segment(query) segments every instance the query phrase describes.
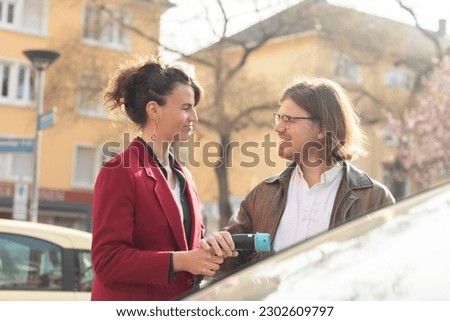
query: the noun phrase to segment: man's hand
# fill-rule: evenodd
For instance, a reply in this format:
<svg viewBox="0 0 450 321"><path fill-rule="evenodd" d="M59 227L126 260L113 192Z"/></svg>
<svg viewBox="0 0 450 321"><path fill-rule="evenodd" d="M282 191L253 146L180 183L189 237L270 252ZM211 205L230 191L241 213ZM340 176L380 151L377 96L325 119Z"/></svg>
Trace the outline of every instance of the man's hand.
<svg viewBox="0 0 450 321"><path fill-rule="evenodd" d="M230 233L226 231L220 231L215 233L214 233L203 239L200 242L201 247L206 250L212 251L217 256L225 258L230 257L234 257L238 256L238 252L235 249L235 245Z"/></svg>

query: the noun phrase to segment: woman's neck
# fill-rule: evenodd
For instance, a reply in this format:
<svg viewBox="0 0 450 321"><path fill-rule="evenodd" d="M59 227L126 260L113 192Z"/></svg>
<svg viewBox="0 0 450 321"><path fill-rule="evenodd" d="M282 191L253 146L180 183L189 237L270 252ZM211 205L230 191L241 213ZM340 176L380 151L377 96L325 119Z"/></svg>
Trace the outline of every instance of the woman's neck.
<svg viewBox="0 0 450 321"><path fill-rule="evenodd" d="M169 149L170 143L168 142L163 142L157 139L153 140L151 138L152 135L147 135L149 134L142 133L141 138L151 147L153 151L160 163L164 166L168 166L169 164Z"/></svg>

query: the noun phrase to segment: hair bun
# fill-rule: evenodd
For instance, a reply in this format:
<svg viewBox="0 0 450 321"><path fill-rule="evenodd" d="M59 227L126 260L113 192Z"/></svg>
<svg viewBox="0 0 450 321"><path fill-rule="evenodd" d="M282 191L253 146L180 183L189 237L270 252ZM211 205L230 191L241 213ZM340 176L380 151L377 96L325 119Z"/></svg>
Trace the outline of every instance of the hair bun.
<svg viewBox="0 0 450 321"><path fill-rule="evenodd" d="M138 72L151 73L156 73L160 74L164 72L165 68L163 65L157 62L150 62L140 67L142 68L139 68Z"/></svg>

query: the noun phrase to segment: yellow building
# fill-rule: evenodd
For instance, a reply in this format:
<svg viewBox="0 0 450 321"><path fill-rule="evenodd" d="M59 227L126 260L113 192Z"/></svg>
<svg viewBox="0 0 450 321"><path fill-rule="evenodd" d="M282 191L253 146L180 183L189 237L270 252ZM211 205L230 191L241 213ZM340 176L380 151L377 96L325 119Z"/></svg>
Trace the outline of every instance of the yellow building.
<svg viewBox="0 0 450 321"><path fill-rule="evenodd" d="M336 80L348 90L361 116L363 127L368 137L368 156L354 163L375 179L385 183L399 196L405 188L407 193L414 191L414 186L404 181L400 187L393 184L388 168L394 159L395 143L387 140L389 132L384 121L383 111L401 111L408 107L418 92L415 83L416 76L429 67L436 52L433 42L415 27L330 4L323 0L306 0L290 8L194 54L197 78L208 90L205 107L198 110L200 118L213 125L200 127L198 136L203 144L197 151L196 158L200 160L208 149L204 147L205 142L212 140L220 141L220 130L229 120L240 121L238 115L255 106L272 106L252 114L254 125L241 130L238 126L231 133L229 140L243 146L247 141L256 143L253 151L259 155L259 162L253 166L245 167L238 165L249 158L238 147L233 150L233 166L229 167L228 178L230 195L236 209L239 202L257 182L284 169L286 163L277 157L277 148L263 148L263 141L272 130L271 116L277 109L278 100L284 88L297 76L319 76ZM208 215L214 219L218 217L217 201L220 196L214 167L196 166L191 169L197 179L197 185ZM232 69L252 46L258 47L251 52L242 68L232 79L220 78ZM440 31L429 33L439 42L448 41L445 32L445 22L440 21ZM221 64L220 71L197 62L203 60L214 66ZM273 163L266 161L268 150ZM267 126L262 125L263 118L269 121ZM271 142L277 142L276 135L271 138Z"/></svg>
<svg viewBox="0 0 450 321"><path fill-rule="evenodd" d="M36 88L37 84L36 73L23 53L24 50L36 49L57 51L61 56L45 71L44 113L56 108L56 124L42 131L41 138L39 200L38 221L73 227L86 230L90 230L92 190L96 175L104 159L125 146L130 140L129 136L121 134L121 128L114 127L104 110L100 98L100 94L108 76L127 55L156 53L158 49L156 44L133 32L130 27L142 30L151 38L158 38L160 16L172 5L166 0L153 1L143 0L0 0L0 115L0 164L0 218L27 219L27 213L23 211L24 204L31 193L33 176L33 153L6 146L5 139L31 139L35 136L37 113Z"/></svg>

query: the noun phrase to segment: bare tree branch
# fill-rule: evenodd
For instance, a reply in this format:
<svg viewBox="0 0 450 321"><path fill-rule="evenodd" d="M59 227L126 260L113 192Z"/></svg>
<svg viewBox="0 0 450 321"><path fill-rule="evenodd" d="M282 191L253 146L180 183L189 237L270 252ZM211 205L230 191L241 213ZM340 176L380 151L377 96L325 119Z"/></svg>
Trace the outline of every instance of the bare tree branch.
<svg viewBox="0 0 450 321"><path fill-rule="evenodd" d="M246 44L241 44L241 45L244 50L244 52L241 57L239 61L234 67L230 69L228 73L228 77L229 79L233 78L236 73L244 66L251 53L255 51L265 45L269 40L273 38L275 31L271 32L273 33L265 33L265 37L256 43L249 47L248 48Z"/></svg>
<svg viewBox="0 0 450 321"><path fill-rule="evenodd" d="M198 122L199 124L204 126L210 129L214 130L216 128L216 124L203 118L199 118Z"/></svg>
<svg viewBox="0 0 450 321"><path fill-rule="evenodd" d="M257 112L271 110L275 109L273 104L265 104L263 105L253 106L242 111L237 115L230 121L236 129L237 128L242 129L249 126L245 125L244 127L242 123L246 123L250 120L255 120L255 118L250 116Z"/></svg>
<svg viewBox="0 0 450 321"><path fill-rule="evenodd" d="M219 6L221 12L224 19L223 27L222 30L222 34L221 39L222 39L226 37L229 20L228 18L222 2L222 0L217 0L217 2Z"/></svg>
<svg viewBox="0 0 450 321"><path fill-rule="evenodd" d="M441 45L438 39L432 34L428 31L421 27L421 26L418 21L417 17L413 10L409 7L405 5L404 5L402 0L396 0L400 7L407 11L412 17L414 19L416 28L421 31L425 37L427 37L434 45L436 49L437 58L441 61L443 56L443 53Z"/></svg>
<svg viewBox="0 0 450 321"><path fill-rule="evenodd" d="M211 63L204 59L187 55L179 50L173 48L165 45L160 42L158 38L153 36L146 33L140 29L135 27L130 24L126 23L121 19L118 19L114 13L114 11L103 4L99 4L99 9L105 11L110 17L113 20L120 24L120 26L132 32L149 41L158 45L163 49L167 51L172 53L179 54L182 58L191 60L206 66L213 68L214 64Z"/></svg>

